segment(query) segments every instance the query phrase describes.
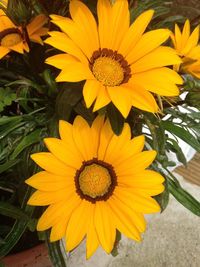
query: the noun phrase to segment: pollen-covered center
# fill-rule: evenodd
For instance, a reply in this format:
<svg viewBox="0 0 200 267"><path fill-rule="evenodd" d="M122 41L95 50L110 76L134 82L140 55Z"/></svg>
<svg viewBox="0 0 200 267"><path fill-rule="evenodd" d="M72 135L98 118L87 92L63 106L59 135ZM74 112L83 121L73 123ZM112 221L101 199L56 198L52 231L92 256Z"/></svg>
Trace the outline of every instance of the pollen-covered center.
<svg viewBox="0 0 200 267"><path fill-rule="evenodd" d="M108 170L104 167L95 163L85 167L84 170L80 173L79 180L80 189L84 195L88 195L92 198L101 197L105 195L109 190L109 188L111 184L111 177Z"/></svg>
<svg viewBox="0 0 200 267"><path fill-rule="evenodd" d="M96 59L93 65L93 69L92 70L94 75L97 80L101 82L106 86L116 86L121 84L124 78L124 73L123 69L120 64L120 63L113 59L109 57L100 57Z"/></svg>
<svg viewBox="0 0 200 267"><path fill-rule="evenodd" d="M91 160L87 161L83 162L83 163L80 169L76 171L75 179L76 191L81 198L89 201L93 203L94 203L99 200L105 200L109 198L112 194L116 185L117 185L117 180L115 172L112 166L109 164L95 158Z"/></svg>
<svg viewBox="0 0 200 267"><path fill-rule="evenodd" d="M120 84L128 82L128 81L131 76L131 71L130 67L127 62L122 55L117 53L117 51L114 51L110 49L103 48L98 50L94 52L91 58L89 63L91 71L92 71L95 78L105 86L119 86Z"/></svg>
<svg viewBox="0 0 200 267"><path fill-rule="evenodd" d="M21 33L18 29L12 28L14 29L8 29L1 32L0 33L0 40L1 46L7 47L11 47L16 45L23 41Z"/></svg>

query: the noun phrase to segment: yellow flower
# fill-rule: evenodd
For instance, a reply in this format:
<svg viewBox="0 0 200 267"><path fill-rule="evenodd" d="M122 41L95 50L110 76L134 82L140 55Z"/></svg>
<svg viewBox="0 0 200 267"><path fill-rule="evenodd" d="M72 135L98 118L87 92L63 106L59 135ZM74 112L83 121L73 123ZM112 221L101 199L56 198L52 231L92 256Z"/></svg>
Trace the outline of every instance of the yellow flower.
<svg viewBox="0 0 200 267"><path fill-rule="evenodd" d="M180 67L182 71L183 71L191 74L198 78L200 78L200 45L198 45L199 39L199 26L196 27L190 35L190 24L189 20L186 20L182 31L181 33L180 29L176 23L175 28L175 34L171 33L171 37L174 47L178 54L182 59L183 60L183 64L176 66L176 67L178 71Z"/></svg>
<svg viewBox="0 0 200 267"><path fill-rule="evenodd" d="M158 112L158 107L156 101L150 92L165 96L175 96L180 93L176 85L182 83L181 77L171 69L164 67L170 65L179 64L181 61L173 49L165 46L161 46L168 38L170 34L169 30L165 29L152 30L152 31L145 33L144 32L153 15L153 10L146 11L136 19L134 23L130 26L130 14L127 0L116 0L113 6L109 0L98 0L97 6L98 26L90 10L81 1L71 0L69 8L72 19L62 17L55 15L51 16L53 24L54 22L63 32L54 31L50 32L50 36L45 42L64 52L63 54L56 55L47 59L47 63L61 69L61 73L57 77L57 82L75 82L86 80L83 90L83 95L88 109L95 100L94 111L96 111L110 103L112 101L125 118L127 116L132 106L151 112Z"/></svg>
<svg viewBox="0 0 200 267"><path fill-rule="evenodd" d="M6 55L11 51L15 51L19 53L24 53L24 51L29 51L29 47L27 43L27 41L25 37L25 34L21 27L16 26L4 12L4 11L0 10L0 59L4 57ZM38 15L26 26L28 37L31 41L36 42L42 44L41 36L45 35L47 33L48 29L42 26L47 22L47 17L43 15Z"/></svg>
<svg viewBox="0 0 200 267"><path fill-rule="evenodd" d="M151 197L161 193L164 188L162 184L164 180L160 174L152 170L145 170L155 158L157 152L153 151L148 151L142 152L144 144L144 136L139 136L131 139L131 133L129 125L125 124L121 136L115 136L107 119L105 122L103 117L98 116L90 127L82 117L78 116L72 125L64 121L60 121L59 128L61 139L53 138L45 138L45 143L50 152L43 152L34 154L30 157L44 170L34 175L25 182L38 190L28 200L28 205L49 206L38 221L37 230L41 231L51 228L50 241L56 241L66 236L66 249L71 252L86 236L87 259L95 252L100 244L107 253L112 252L116 237L116 229L128 237L137 241L141 241L141 233L145 231L146 223L143 214L150 213L159 212L160 208L156 201Z"/></svg>

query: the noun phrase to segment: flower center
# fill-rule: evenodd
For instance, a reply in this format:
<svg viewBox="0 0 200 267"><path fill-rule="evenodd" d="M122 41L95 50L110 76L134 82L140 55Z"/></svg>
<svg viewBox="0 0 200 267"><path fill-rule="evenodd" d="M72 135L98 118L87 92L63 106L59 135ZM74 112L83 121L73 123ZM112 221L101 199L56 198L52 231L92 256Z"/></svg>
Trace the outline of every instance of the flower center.
<svg viewBox="0 0 200 267"><path fill-rule="evenodd" d="M77 187L77 192L81 197L86 199L94 203L98 200L106 200L112 193L116 184L116 176L114 171L111 165L107 164L102 161L98 161L97 159L92 159L94 160L88 161L83 163L82 167L77 171L75 179L76 189Z"/></svg>
<svg viewBox="0 0 200 267"><path fill-rule="evenodd" d="M5 30L1 32L0 33L0 40L1 46L8 47L10 47L16 45L21 42L22 42L23 39L22 38L21 32L17 29L15 28L11 29L13 28Z"/></svg>
<svg viewBox="0 0 200 267"><path fill-rule="evenodd" d="M100 58L96 59L93 65L93 73L97 80L103 83L104 85L109 86L113 86L120 85L124 78L124 74L123 69L119 63L115 60L109 57L98 57Z"/></svg>
<svg viewBox="0 0 200 267"><path fill-rule="evenodd" d="M123 56L114 51L113 50L104 48L94 52L90 60L90 67L96 79L102 83L106 86L117 86L128 81L131 76L131 70L127 62L123 57Z"/></svg>

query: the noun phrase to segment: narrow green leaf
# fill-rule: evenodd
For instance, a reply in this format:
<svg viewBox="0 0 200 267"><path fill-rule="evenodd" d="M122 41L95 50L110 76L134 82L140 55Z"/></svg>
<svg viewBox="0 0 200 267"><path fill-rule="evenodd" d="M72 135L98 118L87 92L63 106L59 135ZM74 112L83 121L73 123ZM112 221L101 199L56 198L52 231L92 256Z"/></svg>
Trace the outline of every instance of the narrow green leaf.
<svg viewBox="0 0 200 267"><path fill-rule="evenodd" d="M168 186L169 190L172 195L186 208L196 215L199 216L200 216L200 202L197 200L185 190L179 185L171 179L169 177L167 178Z"/></svg>
<svg viewBox="0 0 200 267"><path fill-rule="evenodd" d="M10 204L7 202L0 201L0 214L6 216L10 217L14 219L25 220L29 220L29 216L19 208Z"/></svg>
<svg viewBox="0 0 200 267"><path fill-rule="evenodd" d="M0 259L7 255L17 243L23 234L27 227L28 221L29 220L16 220L16 221L11 230L8 234L4 239L4 243L2 244L0 244ZM35 208L36 207L28 206L26 204L28 199L32 193L32 189L28 187L28 188L24 197L24 198L21 209L30 216L32 215Z"/></svg>
<svg viewBox="0 0 200 267"><path fill-rule="evenodd" d="M66 261L65 260L63 256L63 252L61 250L61 242L58 241L54 242L51 243L49 240L49 234L50 233L46 232L46 243L47 245L50 258L54 267L67 267Z"/></svg>
<svg viewBox="0 0 200 267"><path fill-rule="evenodd" d="M185 156L181 148L175 140L171 138L168 138L167 146L171 151L175 153L178 160L186 166L187 165L187 161ZM169 143L170 142L172 143Z"/></svg>
<svg viewBox="0 0 200 267"><path fill-rule="evenodd" d="M14 166L18 163L19 163L20 159L13 159L15 160L11 160L5 163L0 165L0 174Z"/></svg>
<svg viewBox="0 0 200 267"><path fill-rule="evenodd" d="M11 159L15 159L26 147L30 147L29 146L41 141L41 129L38 129L34 131L28 135L24 137L21 141L17 146L13 152L10 157Z"/></svg>
<svg viewBox="0 0 200 267"><path fill-rule="evenodd" d="M179 126L178 126L172 122L168 121L162 121L162 124L165 129L171 133L175 135L184 141L192 147L199 152L200 152L200 143L190 132Z"/></svg>

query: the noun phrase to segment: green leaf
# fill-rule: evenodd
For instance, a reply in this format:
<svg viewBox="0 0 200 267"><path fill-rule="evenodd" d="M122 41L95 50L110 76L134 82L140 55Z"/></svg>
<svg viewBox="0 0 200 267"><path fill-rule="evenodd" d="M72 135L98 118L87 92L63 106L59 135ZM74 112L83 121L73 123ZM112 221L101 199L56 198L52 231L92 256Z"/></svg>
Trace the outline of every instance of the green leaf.
<svg viewBox="0 0 200 267"><path fill-rule="evenodd" d="M54 267L67 267L67 265L65 259L64 260L62 249L61 251L62 242L56 241L51 243L49 240L49 234L50 233L46 232L46 243L47 245L50 258ZM64 252L64 249L63 250Z"/></svg>
<svg viewBox="0 0 200 267"><path fill-rule="evenodd" d="M10 157L11 159L15 159L26 147L30 147L29 146L41 141L41 129L38 129L34 131L28 135L24 137L21 141L17 146L13 152Z"/></svg>
<svg viewBox="0 0 200 267"><path fill-rule="evenodd" d="M16 221L11 230L4 239L4 243L2 244L0 244L0 258L1 258L8 254L17 243L23 234L26 229L27 228L28 220L16 220ZM26 206L27 201L32 193L32 189L28 187L28 188L24 197L21 209L29 216L31 216L32 215L35 208L35 207L30 206Z"/></svg>
<svg viewBox="0 0 200 267"><path fill-rule="evenodd" d="M123 129L124 125L124 119L120 112L117 110L115 106L112 103L107 106L107 114L110 121L111 126L113 131L116 135L120 135Z"/></svg>
<svg viewBox="0 0 200 267"><path fill-rule="evenodd" d="M178 126L172 122L168 121L162 121L162 124L165 129L171 133L175 135L184 141L192 147L199 152L200 152L200 143L190 132L179 126Z"/></svg>
<svg viewBox="0 0 200 267"><path fill-rule="evenodd" d="M199 216L200 216L200 202L197 200L190 194L174 181L168 177L167 179L168 185L169 190L170 192L176 199L178 201L186 208L196 215Z"/></svg>
<svg viewBox="0 0 200 267"><path fill-rule="evenodd" d="M168 138L167 146L168 146L171 151L175 153L178 160L186 166L187 165L187 161L183 152L181 148L175 140L171 138ZM168 143L170 142L172 143Z"/></svg>
<svg viewBox="0 0 200 267"><path fill-rule="evenodd" d="M29 216L25 213L19 208L10 204L7 202L0 201L0 214L14 219L25 220L29 220Z"/></svg>
<svg viewBox="0 0 200 267"><path fill-rule="evenodd" d="M161 212L163 212L166 208L169 202L169 192L166 182L165 184L165 188L164 192L157 196L155 196L155 198L158 202L161 208Z"/></svg>
<svg viewBox="0 0 200 267"><path fill-rule="evenodd" d="M15 160L11 160L5 163L0 165L0 174L4 172L14 166L18 163L19 163L20 159L13 159Z"/></svg>

